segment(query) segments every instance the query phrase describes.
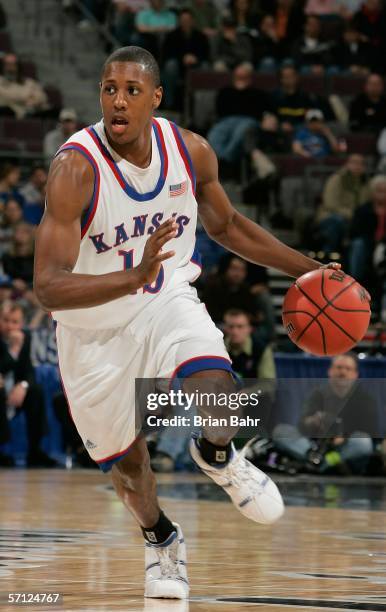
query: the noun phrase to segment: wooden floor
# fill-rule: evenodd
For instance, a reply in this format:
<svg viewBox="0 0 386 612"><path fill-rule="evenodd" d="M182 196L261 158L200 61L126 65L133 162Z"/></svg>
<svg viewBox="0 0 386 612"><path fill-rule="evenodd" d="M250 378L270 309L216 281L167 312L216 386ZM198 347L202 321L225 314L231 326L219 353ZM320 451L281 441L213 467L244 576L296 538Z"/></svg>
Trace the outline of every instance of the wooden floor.
<svg viewBox="0 0 386 612"><path fill-rule="evenodd" d="M95 471L27 470L0 470L0 611L7 612L24 609L39 610L137 611L172 612L266 610L270 612L313 610L386 610L386 484L381 482L374 486L347 484L287 480L281 485L290 504L283 519L274 527L259 526L243 518L205 477L181 474L159 478L163 509L172 518L182 524L188 547L188 567L191 584L191 599L187 602L143 600L143 541L138 529L111 489L109 477ZM64 602L57 606L6 605L5 598L7 593L61 593Z"/></svg>

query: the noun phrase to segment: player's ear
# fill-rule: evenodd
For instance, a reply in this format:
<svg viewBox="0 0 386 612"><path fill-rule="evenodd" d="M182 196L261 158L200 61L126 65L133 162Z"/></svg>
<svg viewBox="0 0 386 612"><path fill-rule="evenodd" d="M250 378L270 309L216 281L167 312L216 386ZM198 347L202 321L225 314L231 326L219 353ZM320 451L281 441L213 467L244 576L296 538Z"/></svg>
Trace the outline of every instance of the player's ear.
<svg viewBox="0 0 386 612"><path fill-rule="evenodd" d="M161 85L154 90L153 103L153 110L155 110L159 107L162 100L163 94L163 89Z"/></svg>

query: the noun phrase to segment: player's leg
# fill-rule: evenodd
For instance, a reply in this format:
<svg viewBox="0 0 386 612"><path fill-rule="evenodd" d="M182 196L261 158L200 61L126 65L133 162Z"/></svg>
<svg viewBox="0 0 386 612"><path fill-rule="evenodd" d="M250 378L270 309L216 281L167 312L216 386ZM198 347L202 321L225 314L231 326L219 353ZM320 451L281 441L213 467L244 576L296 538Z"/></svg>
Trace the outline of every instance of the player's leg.
<svg viewBox="0 0 386 612"><path fill-rule="evenodd" d="M280 518L284 510L282 498L274 482L263 472L248 461L245 456L247 444L241 452L237 452L232 442L239 428L228 425L219 427L210 425L203 428L199 436L194 436L190 445L190 451L193 459L201 469L205 473L224 489L240 512L250 519L263 524L271 524ZM198 389L203 392L203 397L212 398L210 402L197 407L199 413L216 418L225 416L225 422L229 421L225 414L220 414L223 410L214 399L215 394L227 394L236 392L235 384L229 372L224 370L197 371L184 380L184 389ZM225 405L225 410L229 413L229 409Z"/></svg>
<svg viewBox="0 0 386 612"><path fill-rule="evenodd" d="M145 439L141 435L135 441L126 455L112 467L112 481L118 495L126 507L132 514L141 528L146 542L145 557L145 596L157 598L172 598L183 599L187 597L189 592L186 568L186 553L184 540L181 529L178 524L171 522L160 509L156 492L156 480L150 466L150 459Z"/></svg>

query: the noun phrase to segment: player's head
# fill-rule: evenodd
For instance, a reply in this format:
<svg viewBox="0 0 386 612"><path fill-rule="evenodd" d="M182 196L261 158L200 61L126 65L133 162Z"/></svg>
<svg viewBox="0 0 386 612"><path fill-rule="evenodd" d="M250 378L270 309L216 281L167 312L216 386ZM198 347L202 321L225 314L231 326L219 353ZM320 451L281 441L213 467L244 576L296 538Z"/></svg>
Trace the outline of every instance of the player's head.
<svg viewBox="0 0 386 612"><path fill-rule="evenodd" d="M140 47L131 46L121 48L113 52L107 59L102 69L100 98L106 132L111 140L118 145L124 145L136 141L150 121L154 111L158 108L162 98L162 89L160 85L160 73L158 64L152 54Z"/></svg>
<svg viewBox="0 0 386 612"><path fill-rule="evenodd" d="M241 345L245 343L252 331L249 314L240 309L230 309L224 313L224 332L226 337L232 345Z"/></svg>

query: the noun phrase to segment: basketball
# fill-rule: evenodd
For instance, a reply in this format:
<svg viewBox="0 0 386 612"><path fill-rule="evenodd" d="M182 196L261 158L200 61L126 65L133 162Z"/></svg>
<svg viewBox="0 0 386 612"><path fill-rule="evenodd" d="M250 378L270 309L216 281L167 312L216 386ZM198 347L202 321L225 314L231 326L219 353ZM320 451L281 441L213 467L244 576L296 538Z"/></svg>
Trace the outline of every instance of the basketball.
<svg viewBox="0 0 386 612"><path fill-rule="evenodd" d="M346 352L356 345L363 337L367 330L371 314L369 294L355 279L339 270L323 268L307 273L296 280L286 294L283 304L282 316L283 324L289 337L298 347L307 352L321 356L332 356Z"/></svg>

